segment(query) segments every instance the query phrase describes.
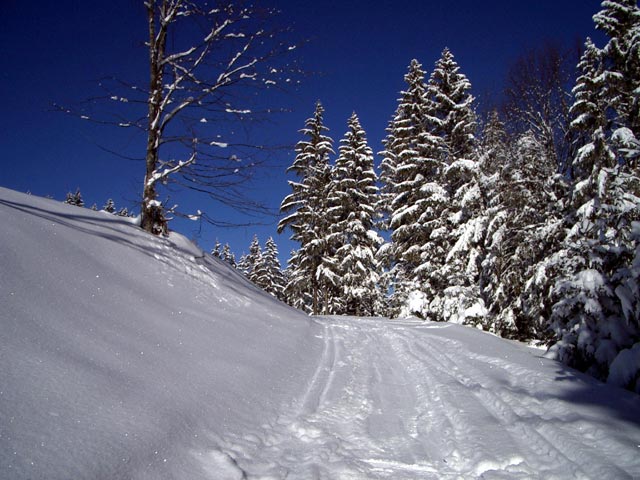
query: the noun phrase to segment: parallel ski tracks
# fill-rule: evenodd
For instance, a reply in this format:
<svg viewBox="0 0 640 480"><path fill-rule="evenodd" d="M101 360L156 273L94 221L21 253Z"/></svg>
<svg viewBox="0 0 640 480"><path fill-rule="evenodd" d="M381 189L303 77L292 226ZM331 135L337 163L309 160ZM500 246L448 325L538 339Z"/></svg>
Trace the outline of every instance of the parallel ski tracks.
<svg viewBox="0 0 640 480"><path fill-rule="evenodd" d="M511 385L511 378L535 382L539 373L495 356L461 351L463 345L445 335L418 331L415 323L396 323L373 320L328 317L317 319L322 328L323 349L316 368L301 396L285 409L276 422L260 431L230 439L225 451L249 478L325 479L452 479L479 478L542 479L565 478L568 471L575 478L631 478L627 472L607 460L607 438L594 438L592 448L584 444L578 417L576 425L561 425L544 410L550 403L527 396L527 389ZM590 434L597 436L597 429L589 428ZM561 404L553 407L562 412Z"/></svg>

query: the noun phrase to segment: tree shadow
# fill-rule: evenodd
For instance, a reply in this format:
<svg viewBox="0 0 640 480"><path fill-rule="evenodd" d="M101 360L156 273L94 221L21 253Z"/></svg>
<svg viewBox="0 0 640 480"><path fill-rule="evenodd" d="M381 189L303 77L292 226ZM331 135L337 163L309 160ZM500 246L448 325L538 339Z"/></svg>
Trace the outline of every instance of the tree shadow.
<svg viewBox="0 0 640 480"><path fill-rule="evenodd" d="M200 265L213 273L223 281L226 288L239 297L255 299L264 297L266 301L284 305L278 300L254 285L239 272L222 260L216 259L203 251L196 244L183 244L183 242L173 242L170 238L153 235L143 230L138 226L115 215L91 211L70 205L67 212L58 207L55 211L27 203L0 198L0 204L25 214L35 216L81 233L111 241L135 250L172 269L178 268L176 256L193 259L193 266Z"/></svg>
<svg viewBox="0 0 640 480"><path fill-rule="evenodd" d="M606 418L614 418L633 425L640 428L640 395L624 389L602 382L597 379L554 360L543 359L547 362L554 362L555 375L553 391L540 390L533 396L529 390L511 385L504 385L507 389L519 395L533 397L538 402L560 401L575 405L586 407L596 413L604 413ZM583 414L588 412L577 408L572 417L581 417L585 420L593 420ZM594 415L594 417L602 418L602 415ZM567 420L559 417L558 421Z"/></svg>
<svg viewBox="0 0 640 480"><path fill-rule="evenodd" d="M605 383L565 365L558 363L556 381L561 382L569 382L572 386L563 390L562 399L571 403L589 406L601 411L607 412L609 415L634 424L640 427L640 395L616 386Z"/></svg>
<svg viewBox="0 0 640 480"><path fill-rule="evenodd" d="M125 245L149 256L157 258L160 249L149 244L149 248L139 242L133 241L129 236L140 235L150 235L132 223L126 221L115 215L91 211L85 212L83 208L69 206L69 212L55 211L30 204L0 198L0 204L28 215L36 216L50 222L55 223L84 234L98 237ZM91 228L82 225L91 225L98 228ZM125 229L130 229L131 235ZM78 209L77 213L71 209Z"/></svg>

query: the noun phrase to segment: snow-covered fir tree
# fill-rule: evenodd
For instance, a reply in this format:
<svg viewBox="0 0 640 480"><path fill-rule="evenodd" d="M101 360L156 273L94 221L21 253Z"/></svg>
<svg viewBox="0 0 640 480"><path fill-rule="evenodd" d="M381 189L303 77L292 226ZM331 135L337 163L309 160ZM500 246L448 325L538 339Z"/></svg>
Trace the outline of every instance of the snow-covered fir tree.
<svg viewBox="0 0 640 480"><path fill-rule="evenodd" d="M505 190L503 175L512 155L510 140L497 109L489 113L480 137L479 158L481 174L480 187L485 197L485 214L487 218L485 237L485 254L482 261L479 282L480 291L488 314L482 323L483 329L507 336L512 332L514 323L511 312L505 311L506 321L495 321L497 317L513 299L509 289L510 285L504 282L504 271L507 265L505 258L507 254L504 243L508 238L508 214L503 203L501 192Z"/></svg>
<svg viewBox="0 0 640 480"><path fill-rule="evenodd" d="M638 261L640 245L640 177L633 146L640 136L640 114L638 107L640 88L640 10L635 0L613 0L602 2L602 9L594 18L596 27L607 35L608 43L600 50L589 40L580 63L581 75L575 88L576 100L572 110L575 118L572 126L579 131L583 142L573 161L574 184L572 194L573 222L563 247L564 269L553 290L554 305L552 319L556 340L550 351L557 358L575 367L628 388L640 391L640 364L632 367L626 364L629 359L640 356L640 265Z"/></svg>
<svg viewBox="0 0 640 480"><path fill-rule="evenodd" d="M467 77L463 74L451 51L446 47L442 52L429 79L426 94L429 105L429 121L432 125L433 133L439 136L443 139L444 154L445 160L449 165L460 159L467 159L473 156L475 145L476 120L473 105L475 98L470 94L471 84Z"/></svg>
<svg viewBox="0 0 640 480"><path fill-rule="evenodd" d="M471 83L462 72L450 50L445 47L429 79L425 93L428 107L428 123L431 133L441 139L441 148L438 153L442 169L434 180L434 187L444 192L447 203L429 212L420 221L428 220L429 238L423 249L422 263L416 269L422 279L429 301L424 315L431 319L475 324L483 318L486 311L479 287L479 277L486 220L484 213L484 201L479 184L479 163L476 158L475 143L476 118L473 106L474 98L470 93Z"/></svg>
<svg viewBox="0 0 640 480"><path fill-rule="evenodd" d="M242 274L246 276L249 270L249 267L247 259L248 254L244 254L240 256L240 259L236 261L234 267L242 273Z"/></svg>
<svg viewBox="0 0 640 480"><path fill-rule="evenodd" d="M273 238L269 237L265 243L264 251L262 252L260 264L256 268L256 284L280 300L284 300L285 277L282 271L278 256L279 254L277 245Z"/></svg>
<svg viewBox="0 0 640 480"><path fill-rule="evenodd" d="M638 78L640 78L640 11L637 0L604 0L602 4L602 10L593 17L597 29L606 34L609 39L606 45L601 50L602 71L604 79L602 87L602 96L608 99L609 107L615 110L614 126L629 128L637 138L640 128L640 95Z"/></svg>
<svg viewBox="0 0 640 480"><path fill-rule="evenodd" d="M240 260L238 267L251 282L257 285L258 283L258 267L262 261L262 250L257 236L255 234L249 247L249 253Z"/></svg>
<svg viewBox="0 0 640 480"><path fill-rule="evenodd" d="M280 209L288 215L279 222L278 232L282 232L285 228L289 228L292 233L291 239L299 243L300 247L289 260L290 277L286 289L288 298L295 299L295 306L311 313L329 312L332 304L332 294L335 290L336 279L334 266L330 264L332 258L328 237L331 220L328 214L328 201L331 184L331 169L328 156L333 153L333 140L324 133L329 129L323 123L324 110L320 102L317 102L314 115L305 122L305 128L300 131L305 138L295 146L296 156L292 165L286 170L296 174L299 181L289 181L292 191L282 202Z"/></svg>
<svg viewBox="0 0 640 480"><path fill-rule="evenodd" d="M226 262L233 267L236 268L236 262L234 253L232 252L230 247L228 243L226 243L223 248L222 251L221 255L221 259Z"/></svg>
<svg viewBox="0 0 640 480"><path fill-rule="evenodd" d="M548 319L551 306L542 291L548 292L548 277L544 275L543 265L539 265L549 253L557 251L564 235L563 223L564 203L566 195L566 183L559 173L555 156L550 155L544 140L531 133L517 136L506 153L498 151L498 159L488 159L489 166L500 167L491 175L489 170L483 180L487 194L487 214L488 221L485 244L485 257L482 263L481 286L489 314L483 322L484 328L506 337L515 337L523 340L540 339L547 335ZM494 156L494 152L483 152L483 168L487 157Z"/></svg>
<svg viewBox="0 0 640 480"><path fill-rule="evenodd" d="M103 207L103 210L109 213L113 213L112 214L116 212L116 209L114 200L111 198L109 198Z"/></svg>
<svg viewBox="0 0 640 480"><path fill-rule="evenodd" d="M69 192L67 194L64 203L80 207L84 207L84 201L79 187L78 186L75 193Z"/></svg>
<svg viewBox="0 0 640 480"><path fill-rule="evenodd" d="M412 314L422 315L425 292L415 269L424 263L424 248L432 231L437 229L440 215L448 201L447 194L437 181L444 167L440 153L443 147L442 138L430 132L428 120L429 113L424 84L425 73L420 63L413 59L405 76L406 90L402 91L396 111L387 129L388 134L383 142L381 169L382 190L380 210L388 217L384 225L391 230L391 243L383 246L380 251L380 258L388 272L393 293L389 303L389 315Z"/></svg>
<svg viewBox="0 0 640 480"><path fill-rule="evenodd" d="M330 228L330 240L335 259L331 263L335 266L340 294L339 299L340 311L335 313L354 315L373 315L380 301L379 296L380 266L375 254L383 241L374 229L376 223L377 179L373 164L373 153L367 142L366 134L355 112L348 121L348 129L340 143L339 153L333 173L333 186L329 200L330 216L334 220Z"/></svg>
<svg viewBox="0 0 640 480"><path fill-rule="evenodd" d="M211 251L211 255L217 258L221 258L221 249L222 247L219 241L216 239L213 249Z"/></svg>

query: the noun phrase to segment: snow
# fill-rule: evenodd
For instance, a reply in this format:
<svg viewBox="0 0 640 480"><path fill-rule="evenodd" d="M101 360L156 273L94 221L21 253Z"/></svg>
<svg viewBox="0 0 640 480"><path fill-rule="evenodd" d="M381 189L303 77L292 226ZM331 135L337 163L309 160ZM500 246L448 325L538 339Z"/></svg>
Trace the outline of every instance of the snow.
<svg viewBox="0 0 640 480"><path fill-rule="evenodd" d="M312 479L587 478L612 479L640 477L640 396L606 385L542 356L542 352L457 324L347 317L307 317L261 292L230 267L205 253L185 238L172 232L169 238L153 238L122 218L0 189L0 322L0 478L14 479ZM612 367L624 381L626 359L619 357ZM625 356L638 358L637 345Z"/></svg>
<svg viewBox="0 0 640 480"><path fill-rule="evenodd" d="M636 343L632 348L620 351L615 360L611 363L610 372L608 379L608 383L622 387L629 385L638 373L640 362L640 343Z"/></svg>

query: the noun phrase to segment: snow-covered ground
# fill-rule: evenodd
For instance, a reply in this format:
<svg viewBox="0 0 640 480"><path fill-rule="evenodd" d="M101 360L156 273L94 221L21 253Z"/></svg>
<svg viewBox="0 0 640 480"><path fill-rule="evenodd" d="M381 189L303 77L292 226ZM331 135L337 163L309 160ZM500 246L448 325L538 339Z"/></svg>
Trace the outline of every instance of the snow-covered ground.
<svg viewBox="0 0 640 480"><path fill-rule="evenodd" d="M602 384L541 356L542 352L459 325L376 319L330 317L311 319L263 294L227 266L203 253L179 234L166 239L150 237L121 218L0 189L0 479L324 479L583 478L606 479L640 478L640 396Z"/></svg>

